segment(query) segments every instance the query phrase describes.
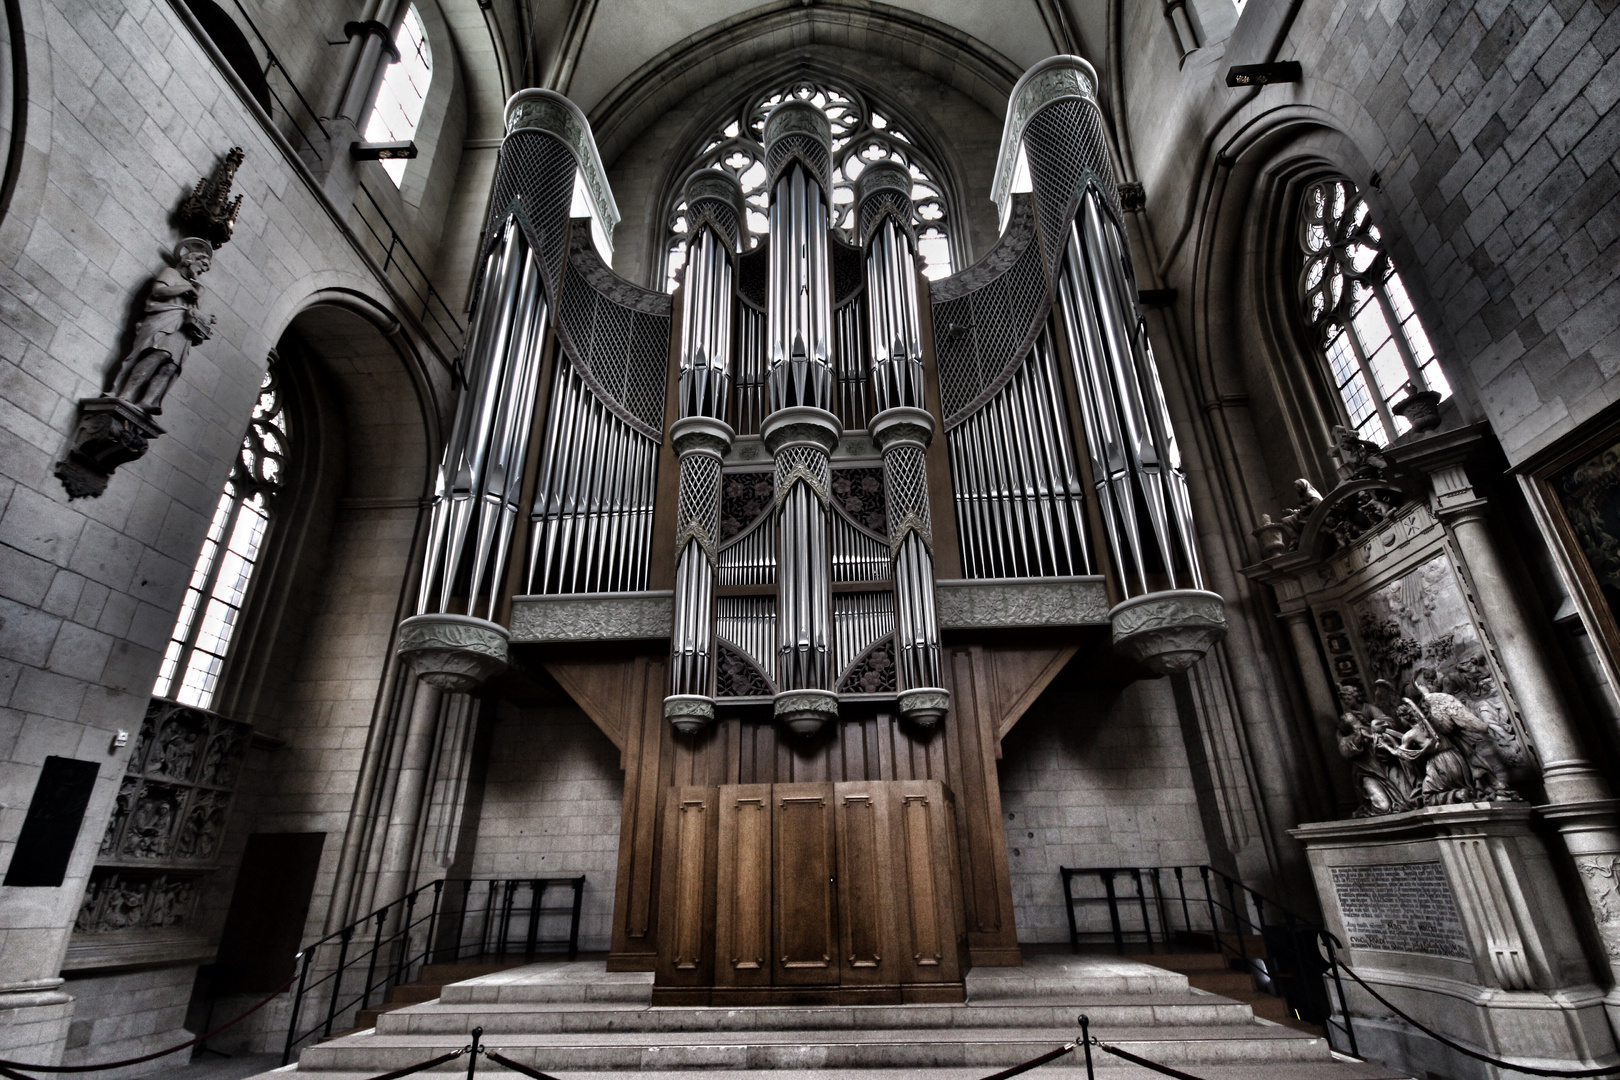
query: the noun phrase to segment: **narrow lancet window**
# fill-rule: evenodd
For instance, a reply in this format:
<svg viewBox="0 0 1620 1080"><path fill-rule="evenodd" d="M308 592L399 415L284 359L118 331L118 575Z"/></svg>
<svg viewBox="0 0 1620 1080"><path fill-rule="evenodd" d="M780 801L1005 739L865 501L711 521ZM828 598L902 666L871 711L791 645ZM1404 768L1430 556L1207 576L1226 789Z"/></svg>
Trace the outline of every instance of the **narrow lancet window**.
<svg viewBox="0 0 1620 1080"><path fill-rule="evenodd" d="M201 708L211 707L226 658L266 536L275 497L286 481L289 430L273 356L247 431L196 562L152 694Z"/></svg>
<svg viewBox="0 0 1620 1080"><path fill-rule="evenodd" d="M1347 179L1329 179L1309 185L1304 195L1300 216L1300 242L1305 256L1299 288L1306 318L1315 335L1352 428L1364 439L1385 445L1412 427L1401 410L1412 394L1432 392L1449 398L1451 391L1403 283L1390 258L1365 200Z"/></svg>
<svg viewBox="0 0 1620 1080"><path fill-rule="evenodd" d="M386 67L364 134L366 142L408 141L413 139L418 126L432 75L432 54L418 10L413 4L407 11L393 42L400 58ZM397 186L402 183L406 165L405 159L389 159L381 163Z"/></svg>

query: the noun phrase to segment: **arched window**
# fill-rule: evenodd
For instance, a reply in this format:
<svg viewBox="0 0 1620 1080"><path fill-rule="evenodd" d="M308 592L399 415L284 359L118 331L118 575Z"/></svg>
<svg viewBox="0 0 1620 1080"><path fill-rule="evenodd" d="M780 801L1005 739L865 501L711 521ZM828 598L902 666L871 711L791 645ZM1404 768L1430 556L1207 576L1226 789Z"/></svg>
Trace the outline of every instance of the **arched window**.
<svg viewBox="0 0 1620 1080"><path fill-rule="evenodd" d="M288 468L289 428L273 356L230 477L218 503L196 563L153 690L154 697L168 697L185 704L208 709L213 702L220 675L264 541L276 495L285 482Z"/></svg>
<svg viewBox="0 0 1620 1080"><path fill-rule="evenodd" d="M1328 179L1307 187L1301 204L1299 237L1304 259L1299 289L1307 321L1315 334L1352 427L1361 438L1385 445L1412 426L1399 411L1412 392L1432 391L1445 398L1452 393L1402 281L1382 243L1380 231L1372 221L1369 206L1347 179Z"/></svg>
<svg viewBox="0 0 1620 1080"><path fill-rule="evenodd" d="M800 80L749 96L713 132L681 177L703 167L721 167L739 178L748 205L747 226L754 243L768 232L768 190L762 143L765 117L774 106L790 96L813 102L827 114L832 127L834 226L845 231L847 239L854 239L853 183L867 165L891 159L907 166L912 176L918 243L924 274L933 280L953 273L949 212L937 174L902 126L856 91L824 82ZM686 225L684 200L676 204L666 216L665 284L672 291L684 262Z"/></svg>
<svg viewBox="0 0 1620 1080"><path fill-rule="evenodd" d="M368 142L409 141L415 136L432 75L432 54L417 7L413 4L408 9L394 40L400 59L387 65L363 138ZM381 163L396 184L401 185L406 165L406 159L389 159Z"/></svg>

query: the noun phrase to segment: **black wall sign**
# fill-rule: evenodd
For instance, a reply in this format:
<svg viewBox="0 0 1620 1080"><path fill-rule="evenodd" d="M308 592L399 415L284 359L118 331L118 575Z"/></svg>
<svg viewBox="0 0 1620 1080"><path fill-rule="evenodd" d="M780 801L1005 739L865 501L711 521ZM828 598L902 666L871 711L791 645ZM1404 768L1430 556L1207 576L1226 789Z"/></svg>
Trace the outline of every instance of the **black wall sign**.
<svg viewBox="0 0 1620 1080"><path fill-rule="evenodd" d="M4 879L4 885L59 887L63 882L99 769L98 763L48 755L38 780L10 863Z"/></svg>

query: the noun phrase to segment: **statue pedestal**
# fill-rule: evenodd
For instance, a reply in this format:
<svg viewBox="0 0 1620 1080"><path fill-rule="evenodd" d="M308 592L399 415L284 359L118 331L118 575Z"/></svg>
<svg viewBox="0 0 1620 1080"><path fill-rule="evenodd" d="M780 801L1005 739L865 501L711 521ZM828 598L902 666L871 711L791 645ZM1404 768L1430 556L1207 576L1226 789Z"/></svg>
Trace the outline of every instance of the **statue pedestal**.
<svg viewBox="0 0 1620 1080"><path fill-rule="evenodd" d="M55 474L63 483L71 499L100 496L105 490L108 480L118 466L137 460L147 452L150 442L164 433L164 429L155 423L147 410L108 395L80 400L79 419L68 454L56 464Z"/></svg>
<svg viewBox="0 0 1620 1080"><path fill-rule="evenodd" d="M1339 956L1385 998L1427 1026L1479 1052L1538 1067L1563 1069L1620 1065L1601 990L1594 983L1569 913L1571 905L1555 875L1543 840L1530 828L1534 810L1524 803L1479 803L1426 808L1378 817L1306 824L1291 832L1307 850L1327 929L1348 947ZM1345 992L1361 1053L1392 1068L1468 1080L1522 1075L1493 1068L1449 1049L1415 1030L1345 977Z"/></svg>

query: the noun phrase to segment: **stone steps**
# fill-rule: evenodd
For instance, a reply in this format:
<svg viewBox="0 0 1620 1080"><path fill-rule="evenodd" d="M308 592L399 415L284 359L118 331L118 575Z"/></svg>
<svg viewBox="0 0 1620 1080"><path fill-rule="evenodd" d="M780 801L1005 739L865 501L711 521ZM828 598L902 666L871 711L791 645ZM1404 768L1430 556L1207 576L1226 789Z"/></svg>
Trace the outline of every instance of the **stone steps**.
<svg viewBox="0 0 1620 1080"><path fill-rule="evenodd" d="M617 1080L619 1074L687 1075L694 1070L722 1071L731 1080L844 1080L976 1080L1049 1051L1077 1037L1077 1014L1087 1013L1095 1035L1143 1057L1212 1080L1387 1080L1395 1073L1335 1059L1321 1036L1256 1019L1249 1005L1189 987L1186 975L1123 958L1042 955L1017 968L979 968L968 974L968 1003L879 1006L652 1007L650 973L607 973L600 962L551 963L501 971L444 987L440 999L384 1012L373 1028L304 1048L295 1072L332 1080L357 1080L404 1067L467 1044L471 1027L483 1026L485 1044L532 1068L581 1080ZM1129 1080L1154 1073L1099 1053L1096 1074L1106 1080ZM1082 1059L1071 1055L1040 1069L1045 1080L1075 1080L1084 1075ZM465 1072L466 1059L457 1059L437 1071Z"/></svg>

